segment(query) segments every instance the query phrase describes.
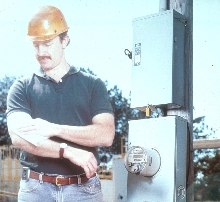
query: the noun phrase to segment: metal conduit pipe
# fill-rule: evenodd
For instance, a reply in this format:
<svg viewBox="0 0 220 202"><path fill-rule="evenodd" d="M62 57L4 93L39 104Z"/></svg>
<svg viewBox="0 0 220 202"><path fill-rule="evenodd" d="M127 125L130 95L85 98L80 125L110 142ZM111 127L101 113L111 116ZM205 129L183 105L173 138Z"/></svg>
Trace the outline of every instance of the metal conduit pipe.
<svg viewBox="0 0 220 202"><path fill-rule="evenodd" d="M169 4L169 0L160 0L159 7L159 12L165 11L169 9L168 2Z"/></svg>

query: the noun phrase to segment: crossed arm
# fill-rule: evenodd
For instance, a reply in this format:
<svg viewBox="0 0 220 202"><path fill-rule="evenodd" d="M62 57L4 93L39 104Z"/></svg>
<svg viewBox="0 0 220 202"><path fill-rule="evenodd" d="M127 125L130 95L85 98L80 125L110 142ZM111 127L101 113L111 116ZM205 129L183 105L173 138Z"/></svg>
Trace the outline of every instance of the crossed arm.
<svg viewBox="0 0 220 202"><path fill-rule="evenodd" d="M22 149L26 151L35 155L46 157L55 158L59 158L59 143L56 142L49 139L39 142L37 147L25 140L18 135L19 133L27 135L34 135L32 134L48 137L56 136L61 138L75 143L80 145L92 147L99 146L110 146L113 140L115 128L114 127L114 118L112 114L106 113L99 114L92 118L92 124L87 126L76 126L60 125L56 124L40 119L32 119L27 113L21 112L15 112L8 115L7 122L9 131L12 141L13 145L17 146ZM75 148L68 146L64 152L64 158L68 159L73 163L83 168L88 178L96 172L97 168L97 163L96 159L92 153L87 151Z"/></svg>

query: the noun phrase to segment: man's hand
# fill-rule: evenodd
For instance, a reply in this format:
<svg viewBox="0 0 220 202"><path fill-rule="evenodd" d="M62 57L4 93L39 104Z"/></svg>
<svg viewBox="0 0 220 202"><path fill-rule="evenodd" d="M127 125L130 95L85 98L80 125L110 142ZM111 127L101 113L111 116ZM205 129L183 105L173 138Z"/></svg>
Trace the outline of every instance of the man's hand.
<svg viewBox="0 0 220 202"><path fill-rule="evenodd" d="M97 172L97 161L93 153L80 149L75 148L71 147L68 146L64 151L64 158L66 158L70 160L73 163L83 168L88 179L89 178L96 172Z"/></svg>
<svg viewBox="0 0 220 202"><path fill-rule="evenodd" d="M33 119L27 122L26 122L19 126L18 131L19 132L24 134L25 135L33 135L31 134L43 136L48 138L54 136L56 131L56 125L54 124L39 118L35 119Z"/></svg>

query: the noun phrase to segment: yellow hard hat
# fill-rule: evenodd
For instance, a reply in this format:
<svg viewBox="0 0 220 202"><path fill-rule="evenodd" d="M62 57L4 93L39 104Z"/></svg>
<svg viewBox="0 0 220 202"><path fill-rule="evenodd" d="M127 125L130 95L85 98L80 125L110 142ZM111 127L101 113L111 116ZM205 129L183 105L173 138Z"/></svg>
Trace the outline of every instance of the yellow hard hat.
<svg viewBox="0 0 220 202"><path fill-rule="evenodd" d="M52 39L62 33L67 31L69 28L64 17L64 16L61 11L57 8L53 6L43 6L38 9L33 16L30 21L28 27L28 34L29 38L33 41L41 41L48 40Z"/></svg>

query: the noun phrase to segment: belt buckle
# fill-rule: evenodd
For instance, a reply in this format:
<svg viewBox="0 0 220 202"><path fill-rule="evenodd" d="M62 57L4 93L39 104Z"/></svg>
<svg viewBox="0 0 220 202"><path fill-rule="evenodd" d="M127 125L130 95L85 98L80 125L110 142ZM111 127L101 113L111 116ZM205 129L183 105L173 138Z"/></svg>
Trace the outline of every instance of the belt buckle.
<svg viewBox="0 0 220 202"><path fill-rule="evenodd" d="M56 186L63 186L60 184L58 184L58 179L66 178L64 176L60 175L59 174L56 178Z"/></svg>

